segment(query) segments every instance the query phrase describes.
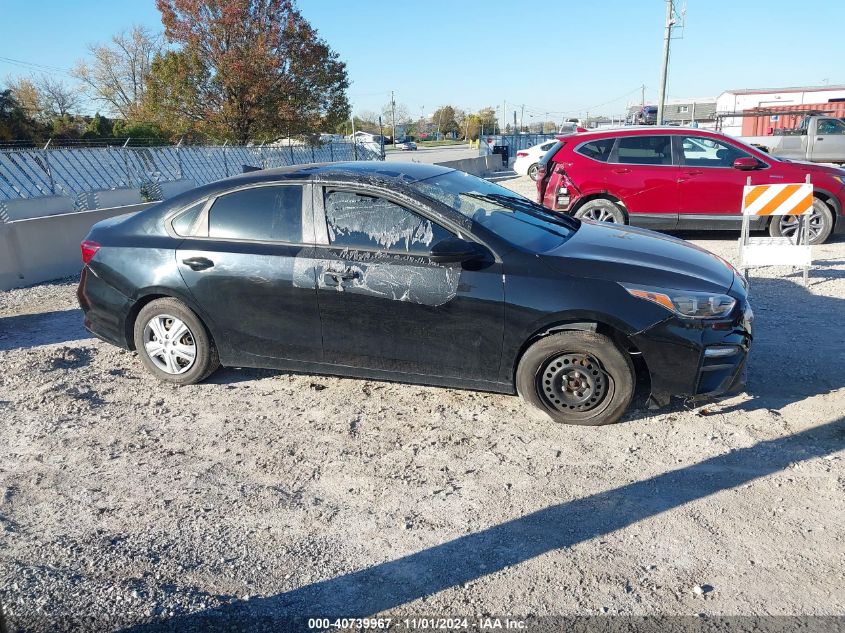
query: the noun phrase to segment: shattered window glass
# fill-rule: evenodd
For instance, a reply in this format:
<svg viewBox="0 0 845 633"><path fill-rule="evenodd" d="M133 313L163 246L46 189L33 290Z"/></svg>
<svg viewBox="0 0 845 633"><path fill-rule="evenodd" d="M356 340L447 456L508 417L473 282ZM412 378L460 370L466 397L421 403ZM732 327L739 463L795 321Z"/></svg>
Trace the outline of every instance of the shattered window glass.
<svg viewBox="0 0 845 633"><path fill-rule="evenodd" d="M396 204L380 198L349 192L331 191L326 194L325 205L328 232L331 244L352 249L398 251L416 254L427 254L436 242L451 236L448 231L426 219Z"/></svg>

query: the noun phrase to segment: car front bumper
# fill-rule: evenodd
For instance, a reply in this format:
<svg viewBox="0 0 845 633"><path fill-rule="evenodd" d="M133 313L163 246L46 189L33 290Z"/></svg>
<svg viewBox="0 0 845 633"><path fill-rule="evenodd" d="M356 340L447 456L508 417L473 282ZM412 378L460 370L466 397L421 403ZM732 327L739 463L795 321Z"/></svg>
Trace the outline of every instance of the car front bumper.
<svg viewBox="0 0 845 633"><path fill-rule="evenodd" d="M696 399L704 399L741 392L746 388L747 360L751 344L753 313L746 303L741 306L733 320L701 323L672 317L661 322L650 328L631 337L632 342L641 353L650 374L652 398L655 403L662 405L668 404L672 396Z"/></svg>

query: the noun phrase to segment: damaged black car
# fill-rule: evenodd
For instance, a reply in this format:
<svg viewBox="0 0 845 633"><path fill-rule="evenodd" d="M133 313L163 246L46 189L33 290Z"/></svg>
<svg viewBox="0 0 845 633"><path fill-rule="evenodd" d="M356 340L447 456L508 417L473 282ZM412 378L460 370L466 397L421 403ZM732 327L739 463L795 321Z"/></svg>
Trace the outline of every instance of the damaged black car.
<svg viewBox="0 0 845 633"><path fill-rule="evenodd" d="M652 404L665 405L671 397L702 398L743 390L752 319L745 281L733 267L708 251L659 233L613 224L596 224L557 214L496 184L445 167L419 164L359 162L310 165L252 172L197 188L140 212L97 223L81 245L84 265L78 292L86 329L108 342L137 352L145 367L160 380L186 385L202 381L220 366L272 368L517 394L553 421L591 426L616 422L629 407L638 382L650 390Z"/></svg>

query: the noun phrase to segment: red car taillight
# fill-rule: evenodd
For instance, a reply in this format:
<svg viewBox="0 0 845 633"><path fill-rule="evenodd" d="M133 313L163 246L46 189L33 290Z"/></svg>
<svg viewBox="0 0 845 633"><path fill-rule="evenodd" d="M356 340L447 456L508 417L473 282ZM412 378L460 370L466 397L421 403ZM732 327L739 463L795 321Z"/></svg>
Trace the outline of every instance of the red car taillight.
<svg viewBox="0 0 845 633"><path fill-rule="evenodd" d="M516 155L518 157L523 157L528 156L528 153L519 151Z"/></svg>
<svg viewBox="0 0 845 633"><path fill-rule="evenodd" d="M81 243L81 252L82 260L84 264L88 264L98 251L102 245L94 241L86 240Z"/></svg>

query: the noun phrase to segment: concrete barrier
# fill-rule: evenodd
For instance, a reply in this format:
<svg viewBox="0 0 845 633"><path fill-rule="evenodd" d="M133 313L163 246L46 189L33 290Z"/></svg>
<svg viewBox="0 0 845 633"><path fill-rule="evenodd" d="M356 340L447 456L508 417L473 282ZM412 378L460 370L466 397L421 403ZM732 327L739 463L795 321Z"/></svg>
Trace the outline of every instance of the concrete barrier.
<svg viewBox="0 0 845 633"><path fill-rule="evenodd" d="M7 221L12 221L59 214L70 213L74 211L74 202L72 198L65 196L40 196L38 197L0 201L0 220Z"/></svg>
<svg viewBox="0 0 845 633"><path fill-rule="evenodd" d="M435 163L441 166L453 168L476 176L483 177L501 168L501 157L497 155L486 156Z"/></svg>
<svg viewBox="0 0 845 633"><path fill-rule="evenodd" d="M0 224L0 291L30 285L76 274L81 270L80 243L93 225L102 220L124 214L137 212L157 203L144 203L125 206L18 220Z"/></svg>

